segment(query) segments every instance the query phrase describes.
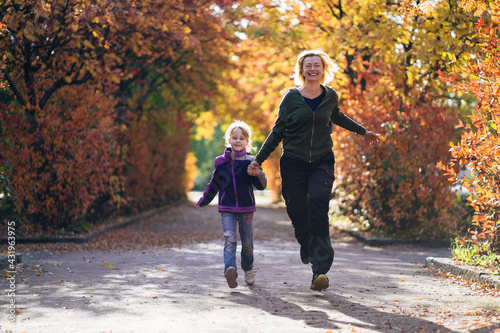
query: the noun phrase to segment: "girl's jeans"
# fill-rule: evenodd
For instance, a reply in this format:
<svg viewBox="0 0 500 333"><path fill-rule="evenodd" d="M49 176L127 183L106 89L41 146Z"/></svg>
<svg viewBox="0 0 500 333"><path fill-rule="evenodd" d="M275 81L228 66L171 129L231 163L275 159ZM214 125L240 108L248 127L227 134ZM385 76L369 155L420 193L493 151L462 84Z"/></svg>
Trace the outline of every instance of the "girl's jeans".
<svg viewBox="0 0 500 333"><path fill-rule="evenodd" d="M241 213L221 212L221 218L223 229L223 234L225 239L224 248L224 272L230 267L237 268L236 263L237 237L236 229L239 224L239 232L242 246L241 253L241 266L244 271L248 271L252 269L254 260L253 255L253 213Z"/></svg>
<svg viewBox="0 0 500 333"><path fill-rule="evenodd" d="M308 251L313 272L319 274L327 274L333 262L334 252L331 244L329 230L329 204L334 178L334 167L335 161L333 151L315 162L311 163L293 159L283 154L280 161L280 168L282 188L282 194L285 200L288 215L291 220L298 243Z"/></svg>

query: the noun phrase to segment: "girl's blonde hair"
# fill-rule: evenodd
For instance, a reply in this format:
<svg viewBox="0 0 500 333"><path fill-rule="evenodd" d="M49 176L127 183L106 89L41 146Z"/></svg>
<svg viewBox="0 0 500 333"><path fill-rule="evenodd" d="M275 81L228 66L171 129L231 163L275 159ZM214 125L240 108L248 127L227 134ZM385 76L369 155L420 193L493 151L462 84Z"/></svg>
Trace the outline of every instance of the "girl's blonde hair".
<svg viewBox="0 0 500 333"><path fill-rule="evenodd" d="M230 141L232 133L235 129L239 129L242 131L243 135L247 140L247 144L246 149L249 152L253 149L251 137L253 133L252 132L249 126L245 122L237 120L236 120L231 124L230 124L226 131L224 136L226 144L226 147L231 147Z"/></svg>
<svg viewBox="0 0 500 333"><path fill-rule="evenodd" d="M305 84L306 82L303 72L303 65L305 58L312 56L319 56L322 60L324 71L320 84L329 84L334 78L336 73L339 69L339 66L334 63L328 55L324 52L320 50L307 50L300 53L297 58L294 68L293 81L296 85L301 86Z"/></svg>

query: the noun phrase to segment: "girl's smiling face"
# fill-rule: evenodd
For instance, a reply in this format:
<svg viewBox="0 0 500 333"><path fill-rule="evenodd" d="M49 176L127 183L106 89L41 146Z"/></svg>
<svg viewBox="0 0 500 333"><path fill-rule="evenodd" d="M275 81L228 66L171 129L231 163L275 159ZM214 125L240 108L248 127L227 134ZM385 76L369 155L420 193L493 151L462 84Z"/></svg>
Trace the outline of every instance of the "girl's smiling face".
<svg viewBox="0 0 500 333"><path fill-rule="evenodd" d="M237 151L237 152L241 151L245 149L248 143L248 139L245 136L243 132L240 128L235 128L231 133L230 139L229 142L233 151Z"/></svg>

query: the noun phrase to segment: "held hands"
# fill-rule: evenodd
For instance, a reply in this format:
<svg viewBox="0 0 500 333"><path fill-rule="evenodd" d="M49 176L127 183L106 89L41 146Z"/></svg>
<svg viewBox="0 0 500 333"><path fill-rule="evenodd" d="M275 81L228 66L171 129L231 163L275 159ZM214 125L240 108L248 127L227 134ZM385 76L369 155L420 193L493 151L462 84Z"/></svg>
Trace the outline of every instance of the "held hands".
<svg viewBox="0 0 500 333"><path fill-rule="evenodd" d="M362 136L368 141L370 145L375 144L381 143L380 142L380 134L372 132L373 131L368 131Z"/></svg>
<svg viewBox="0 0 500 333"><path fill-rule="evenodd" d="M248 174L251 176L259 176L261 172L261 168L259 164L255 161L252 161L249 165L247 169Z"/></svg>
<svg viewBox="0 0 500 333"><path fill-rule="evenodd" d="M249 165L247 169L248 174L251 176L259 176L261 172L261 167L256 161L252 161ZM196 204L195 202L194 207L195 208L202 207L200 206L199 206L197 202Z"/></svg>

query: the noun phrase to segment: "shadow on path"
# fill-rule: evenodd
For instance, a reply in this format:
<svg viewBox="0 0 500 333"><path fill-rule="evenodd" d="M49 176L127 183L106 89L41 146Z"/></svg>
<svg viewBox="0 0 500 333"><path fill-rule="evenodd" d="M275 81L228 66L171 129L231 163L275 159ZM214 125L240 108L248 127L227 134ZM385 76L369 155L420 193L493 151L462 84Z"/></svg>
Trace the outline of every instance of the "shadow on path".
<svg viewBox="0 0 500 333"><path fill-rule="evenodd" d="M422 332L457 332L443 326L420 318L407 315L382 311L354 302L343 296L328 291L314 295L303 293L302 297L306 298L308 304L317 303L315 309L306 309L299 305L259 288L251 288L253 293L247 294L233 291L227 299L238 304L249 306L256 306L272 315L288 318L295 321L301 321L309 327L319 328L327 330L340 329L345 326L363 328L375 332L414 332L426 330ZM481 329L477 332L486 332ZM495 326L488 329L499 327ZM324 305L325 301L329 303ZM344 320L340 319L345 316Z"/></svg>
<svg viewBox="0 0 500 333"><path fill-rule="evenodd" d="M255 255L258 272L256 285L249 287L244 284L241 268L238 289L229 289L223 276L223 241L221 234L220 216L214 206L196 210L187 204L178 206L170 212L158 214L127 228L131 233L142 231L180 235L197 233L213 240L171 248L150 247L137 252L99 251L28 255L17 285L17 303L22 314L18 316L19 328L34 332L70 332L67 328L69 320L82 332L128 332L134 329L141 332L198 332L202 327L204 332L295 332L306 328L308 332L323 332L327 330L346 332L459 332L488 333L500 328L500 318L485 322L488 305L499 300L492 297L470 296L470 289L440 281L427 270L423 270L421 260L437 249L393 247L387 248L364 247L360 242L339 233L331 233L337 257L330 273L330 290L320 293L308 289L312 270L300 262L298 245L294 240L292 227L283 209L260 208L256 214L255 231ZM440 313L444 308L448 308L446 314ZM492 311L492 316L498 315L498 311ZM473 315L464 315L469 310Z"/></svg>

